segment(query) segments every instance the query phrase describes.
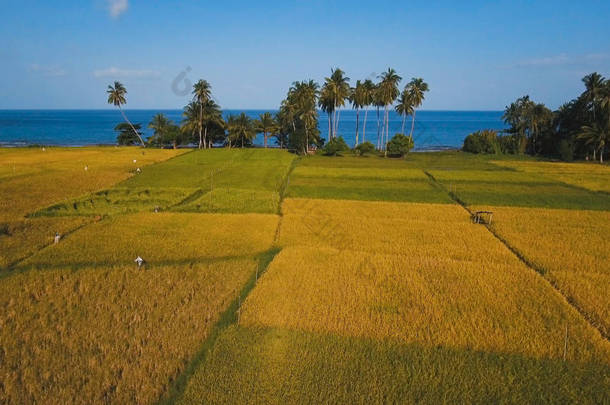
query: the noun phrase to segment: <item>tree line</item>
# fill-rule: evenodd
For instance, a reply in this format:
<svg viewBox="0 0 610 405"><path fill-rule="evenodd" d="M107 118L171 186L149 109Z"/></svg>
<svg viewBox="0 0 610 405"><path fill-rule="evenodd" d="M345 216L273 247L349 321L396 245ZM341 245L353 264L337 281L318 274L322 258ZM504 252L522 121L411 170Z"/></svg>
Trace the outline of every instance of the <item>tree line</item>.
<svg viewBox="0 0 610 405"><path fill-rule="evenodd" d="M329 154L335 154L348 147L339 132L341 108L349 104L355 109L357 118L354 149L362 154L377 150L386 154L404 154L413 147L413 135L416 111L424 101L429 85L420 78L413 78L401 90L399 86L402 79L392 67L377 77L377 84L371 80L357 80L354 87L350 87L350 80L340 68L331 69L331 75L325 78L322 86L312 80L297 81L292 83L277 113L264 112L254 120L244 113L223 118L221 108L213 99L211 85L205 80L200 80L193 85L192 100L183 110L183 120L179 123L174 123L163 114L156 114L148 125L154 134L145 141L142 136L142 124L131 124L122 108L126 103L126 89L118 80L107 88L108 103L118 107L125 121L114 128L118 133L117 142L122 145L178 146L189 144L202 148L210 148L216 145L231 147L250 147L257 134L262 134L265 148L271 138L281 148L288 148L303 154L324 147ZM366 124L370 107L376 110L377 128L375 144L366 140ZM389 110L393 107L402 118L402 132L389 138ZM328 143L320 137L318 108L328 114ZM409 134L405 134L405 126L408 115L412 118ZM360 132L360 114L364 111L364 121Z"/></svg>
<svg viewBox="0 0 610 405"><path fill-rule="evenodd" d="M538 155L559 158L566 161L570 161L576 158L598 160L602 163L610 137L610 80L595 72L585 76L582 80L585 89L578 97L564 104L557 111L552 111L543 104L534 102L527 95L518 99L505 108L503 119L510 128L502 133L494 130L484 130L471 134L465 139L463 150L476 153L505 153Z"/></svg>

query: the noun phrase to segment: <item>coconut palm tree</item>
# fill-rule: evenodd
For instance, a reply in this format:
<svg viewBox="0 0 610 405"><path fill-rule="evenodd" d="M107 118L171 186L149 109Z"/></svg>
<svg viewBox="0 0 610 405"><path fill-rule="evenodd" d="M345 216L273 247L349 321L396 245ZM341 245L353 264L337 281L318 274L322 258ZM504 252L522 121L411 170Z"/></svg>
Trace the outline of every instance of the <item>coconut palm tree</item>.
<svg viewBox="0 0 610 405"><path fill-rule="evenodd" d="M397 101L397 105L395 107L396 112L402 117L402 121L401 132L404 136L405 124L407 115L414 115L414 110L413 103L411 100L411 96L409 92L405 89L401 94Z"/></svg>
<svg viewBox="0 0 610 405"><path fill-rule="evenodd" d="M416 110L419 106L420 107L425 98L425 92L429 91L429 87L427 83L421 78L412 78L410 82L406 85L405 90L409 93L409 97L411 101L413 107L412 120L411 126L410 137L412 137L414 129Z"/></svg>
<svg viewBox="0 0 610 405"><path fill-rule="evenodd" d="M127 92L125 87L119 81L115 81L113 85L109 85L107 89L108 99L108 104L112 104L118 107L124 119L131 127L133 131L138 137L143 147L145 146L144 142L139 132L138 132L127 118L120 105L126 105L126 96Z"/></svg>
<svg viewBox="0 0 610 405"><path fill-rule="evenodd" d="M163 139L168 129L172 124L172 121L167 118L164 114L158 112L152 119L148 125L148 128L153 129L153 136L158 139ZM150 143L150 138L149 141Z"/></svg>
<svg viewBox="0 0 610 405"><path fill-rule="evenodd" d="M356 119L355 143L354 147L359 144L359 114L360 110L365 106L366 98L366 88L363 82L357 80L356 85L352 90L350 98L351 103L353 108L356 109Z"/></svg>
<svg viewBox="0 0 610 405"><path fill-rule="evenodd" d="M380 112L380 108L384 106L381 89L381 84L377 82L373 90L373 104L376 108L377 128L377 150L381 150L382 146L381 139L381 133Z"/></svg>
<svg viewBox="0 0 610 405"><path fill-rule="evenodd" d="M366 79L363 84L363 105L365 108L365 114L363 123L362 136L362 143L366 142L365 136L366 130L366 126L368 111L368 107L373 104L374 100L375 85L370 79Z"/></svg>
<svg viewBox="0 0 610 405"><path fill-rule="evenodd" d="M294 103L296 111L298 111L298 118L302 121L305 133L305 154L309 152L310 139L311 141L310 135L312 131L316 130L317 126L317 118L316 101L319 93L318 88L318 84L312 80L307 81L295 82L292 87L292 102Z"/></svg>
<svg viewBox="0 0 610 405"><path fill-rule="evenodd" d="M530 138L532 142L532 151L535 155L538 151L537 143L540 136L541 129L549 125L553 118L553 114L543 103L538 103L533 105L528 109L526 118L528 122L528 126L530 130Z"/></svg>
<svg viewBox="0 0 610 405"><path fill-rule="evenodd" d="M274 118L270 112L266 112L262 114L259 114L259 118L254 121L254 126L257 133L262 133L264 141L264 147L267 148L267 144L268 138L275 130L277 124L274 119Z"/></svg>
<svg viewBox="0 0 610 405"><path fill-rule="evenodd" d="M183 114L182 113L183 119L181 124L181 128L183 132L190 135L194 140L200 125L200 104L196 101L191 101L188 105L184 107Z"/></svg>
<svg viewBox="0 0 610 405"><path fill-rule="evenodd" d="M580 133L577 137L580 139L584 140L586 145L592 145L595 150L599 150L599 155L600 163L603 163L603 154L605 151L605 145L609 142L610 138L610 131L607 125L601 125L596 122L589 126L583 126Z"/></svg>
<svg viewBox="0 0 610 405"><path fill-rule="evenodd" d="M319 99L318 104L322 111L326 112L328 119L328 134L329 140L332 139L332 127L333 129L332 117L335 109L334 104L334 99L332 95L330 90L330 86L326 86L326 83L321 90Z"/></svg>
<svg viewBox="0 0 610 405"><path fill-rule="evenodd" d="M204 123L203 114L203 110L206 104L211 98L211 87L209 83L205 80L200 79L193 86L193 101L198 101L200 109L199 126L198 130L199 132L199 149L206 147L205 142L203 131Z"/></svg>
<svg viewBox="0 0 610 405"><path fill-rule="evenodd" d="M325 78L325 82L322 88L320 102L324 104L330 103L332 105L327 109L332 109L333 116L332 133L329 137L331 139L337 135L340 112L339 108L345 106L345 101L349 98L351 89L350 90L349 82L350 78L345 76L345 74L341 69L337 68L331 70L331 76Z"/></svg>
<svg viewBox="0 0 610 405"><path fill-rule="evenodd" d="M398 97L400 93L398 85L402 79L393 68L388 68L388 70L380 75L380 100L383 104L385 111L384 123L385 125L385 141L382 145L386 145L388 140L389 126L389 106L393 104ZM383 147L387 156L387 148Z"/></svg>
<svg viewBox="0 0 610 405"><path fill-rule="evenodd" d="M250 146L256 135L252 119L243 112L238 116L230 115L227 120L228 135L229 147L240 143L241 147Z"/></svg>
<svg viewBox="0 0 610 405"><path fill-rule="evenodd" d="M604 84L605 80L603 76L596 72L590 74L585 76L582 80L585 85L585 90L583 95L588 104L588 106L592 112L593 121L596 121L596 111L598 110L600 102L600 96L604 89Z"/></svg>

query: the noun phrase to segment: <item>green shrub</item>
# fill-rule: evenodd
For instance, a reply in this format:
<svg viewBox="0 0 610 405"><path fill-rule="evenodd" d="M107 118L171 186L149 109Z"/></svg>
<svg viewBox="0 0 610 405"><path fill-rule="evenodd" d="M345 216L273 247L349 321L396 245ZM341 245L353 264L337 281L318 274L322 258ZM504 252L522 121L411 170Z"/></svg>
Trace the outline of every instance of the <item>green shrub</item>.
<svg viewBox="0 0 610 405"><path fill-rule="evenodd" d="M404 157L414 146L414 142L412 137L400 133L396 133L393 137L387 144L387 149L388 153L392 156L397 156Z"/></svg>
<svg viewBox="0 0 610 405"><path fill-rule="evenodd" d="M339 136L330 140L323 148L324 154L331 156L335 156L341 154L339 153L350 149L344 140L343 137Z"/></svg>
<svg viewBox="0 0 610 405"><path fill-rule="evenodd" d="M502 153L502 149L497 132L494 130L481 130L470 134L465 138L463 148L464 151L474 153L497 154Z"/></svg>
<svg viewBox="0 0 610 405"><path fill-rule="evenodd" d="M354 151L357 155L362 156L367 154L371 154L375 152L375 147L372 143L367 141L356 146L355 150Z"/></svg>

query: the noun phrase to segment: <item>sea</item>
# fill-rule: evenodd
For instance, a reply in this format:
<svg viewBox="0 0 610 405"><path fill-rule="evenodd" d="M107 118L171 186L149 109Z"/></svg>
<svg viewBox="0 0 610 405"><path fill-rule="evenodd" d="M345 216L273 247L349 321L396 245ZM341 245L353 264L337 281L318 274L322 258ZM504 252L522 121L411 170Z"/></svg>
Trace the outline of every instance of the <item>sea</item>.
<svg viewBox="0 0 610 405"><path fill-rule="evenodd" d="M54 145L61 146L111 145L116 143L117 134L113 128L124 119L118 110L105 109L103 110L0 110L0 146ZM423 151L461 148L465 137L472 132L483 129L503 130L507 128L502 119L503 111L437 111L423 110L417 111L413 135L416 150ZM369 109L365 129L364 124L365 111L360 111L358 121L356 110L341 110L339 116L338 132L350 146L354 146L357 120L359 128L359 137L376 144L378 139L377 109ZM125 112L131 123L141 123L145 137L152 135L152 130L148 128L148 124L156 113L162 113L178 125L182 119L182 110L126 110ZM391 110L389 122L389 136L402 131L402 117ZM265 111L276 112L272 110L223 110L224 116L245 112L249 117L256 118ZM328 139L328 118L326 113L319 111L319 128L323 138ZM409 133L411 126L411 117L406 117L405 132ZM263 143L262 136L258 135L254 143L259 146ZM378 119L383 120L383 110Z"/></svg>

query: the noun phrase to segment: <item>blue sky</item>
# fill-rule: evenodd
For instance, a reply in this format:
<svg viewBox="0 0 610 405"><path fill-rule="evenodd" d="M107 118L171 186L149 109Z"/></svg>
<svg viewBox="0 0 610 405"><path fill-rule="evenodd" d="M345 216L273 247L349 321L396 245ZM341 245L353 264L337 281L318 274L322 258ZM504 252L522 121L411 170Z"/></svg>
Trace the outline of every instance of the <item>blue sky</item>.
<svg viewBox="0 0 610 405"><path fill-rule="evenodd" d="M524 93L554 108L582 92L581 77L593 71L610 76L610 1L367 1L223 1L97 0L15 1L1 0L2 13L0 32L0 108L106 108L105 87L115 79L123 82L128 90L128 108L180 108L188 101L182 77L191 82L203 77L212 84L215 98L225 108L277 108L291 82L310 78L321 82L334 66L342 68L352 80L373 77L389 67L395 68L404 78L423 77L431 87L423 109L486 110L500 109Z"/></svg>

